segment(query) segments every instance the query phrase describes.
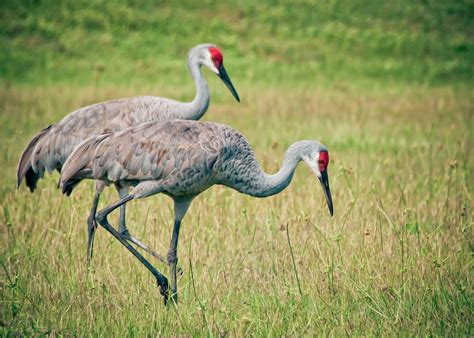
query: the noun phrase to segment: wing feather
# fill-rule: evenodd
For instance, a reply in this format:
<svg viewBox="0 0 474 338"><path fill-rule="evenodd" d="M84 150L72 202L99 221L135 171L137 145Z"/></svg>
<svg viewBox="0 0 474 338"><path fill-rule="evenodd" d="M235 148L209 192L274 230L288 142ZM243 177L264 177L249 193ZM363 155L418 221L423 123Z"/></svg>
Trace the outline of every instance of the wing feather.
<svg viewBox="0 0 474 338"><path fill-rule="evenodd" d="M173 120L159 123L155 122L147 123L120 131L112 133L94 144L89 150L87 154L83 151L81 156L87 158L80 163L87 163L81 172L89 178L105 180L111 182L125 181L136 182L151 180L159 182L165 191L176 194L198 193L213 184L219 183L223 176L221 172L227 164L222 163L235 152L230 144L235 143L236 132L226 126L208 122ZM70 157L76 156L78 152L77 148ZM246 141L242 136L243 147ZM69 158L65 166L70 162ZM85 177L78 175L80 179Z"/></svg>

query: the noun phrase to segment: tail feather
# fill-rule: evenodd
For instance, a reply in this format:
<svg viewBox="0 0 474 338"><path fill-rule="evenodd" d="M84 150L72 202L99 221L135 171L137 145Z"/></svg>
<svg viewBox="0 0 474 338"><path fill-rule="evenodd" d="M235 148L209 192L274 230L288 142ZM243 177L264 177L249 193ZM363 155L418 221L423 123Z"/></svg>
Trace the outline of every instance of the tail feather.
<svg viewBox="0 0 474 338"><path fill-rule="evenodd" d="M34 150L39 141L47 134L52 125L50 125L44 129L37 134L30 142L23 152L19 161L17 171L17 188L19 188L23 179L25 179L26 183L32 193L36 189L36 185L38 180L43 176L42 173L38 173L33 170L31 162L31 158Z"/></svg>
<svg viewBox="0 0 474 338"><path fill-rule="evenodd" d="M73 151L64 164L61 171L61 175L59 185L63 193L69 196L74 188L84 179L89 177L92 175L91 162L95 155L95 147L104 139L111 135L111 133L101 134L102 135L93 136L80 143Z"/></svg>

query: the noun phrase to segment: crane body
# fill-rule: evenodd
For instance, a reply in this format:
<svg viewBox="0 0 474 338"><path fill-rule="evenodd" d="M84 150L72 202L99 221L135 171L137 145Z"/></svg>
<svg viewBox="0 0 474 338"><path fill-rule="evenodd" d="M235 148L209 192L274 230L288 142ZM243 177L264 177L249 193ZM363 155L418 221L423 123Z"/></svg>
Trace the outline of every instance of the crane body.
<svg viewBox="0 0 474 338"><path fill-rule="evenodd" d="M331 216L333 208L327 171L329 157L327 148L317 141L299 141L290 146L285 155L281 168L276 174L270 175L263 171L245 137L228 126L209 122L174 120L159 123L152 122L113 133L108 133L90 138L77 146L64 165L60 181L60 187L64 193L70 194L76 185L84 179L100 180L107 184L117 184L134 189L128 194L124 194L119 201L100 211L96 216L99 223L110 232L123 244L155 275L166 303L168 295L168 280L147 262L145 258L125 244L124 238L108 223L107 216L110 212L134 199L147 197L160 193L164 193L173 199L175 216L173 234L167 259L170 268L171 288L171 296L176 300L177 289L176 278L177 246L180 224L192 201L199 194L215 184L224 185L245 194L261 198L277 194L289 185L299 161L304 161L321 182Z"/></svg>
<svg viewBox="0 0 474 338"><path fill-rule="evenodd" d="M44 176L45 172L61 171L64 163L75 147L90 136L121 130L147 122L176 119L197 120L201 118L207 110L210 102L210 95L207 83L202 74L201 67L206 66L223 80L237 101L240 99L223 65L223 57L218 48L210 44L201 44L191 49L188 54L187 61L188 68L194 80L196 88L195 98L190 102L181 102L171 99L153 96L142 96L108 101L91 105L77 110L67 115L59 122L44 129L32 139L24 151L19 161L17 173L17 188L24 179L31 192L35 191L38 180ZM87 255L89 264L92 254L94 234L96 228L95 217L100 196L104 186L100 181L96 183L96 191L88 220L89 234ZM120 216L119 231L131 241L163 261L163 258L130 235L125 223L125 206L122 206ZM120 196L126 195L127 187L115 184Z"/></svg>

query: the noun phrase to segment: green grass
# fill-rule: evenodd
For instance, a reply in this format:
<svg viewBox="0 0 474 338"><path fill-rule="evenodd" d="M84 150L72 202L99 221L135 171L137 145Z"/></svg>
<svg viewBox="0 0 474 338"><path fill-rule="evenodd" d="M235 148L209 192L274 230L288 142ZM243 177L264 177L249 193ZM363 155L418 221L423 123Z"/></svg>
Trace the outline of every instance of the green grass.
<svg viewBox="0 0 474 338"><path fill-rule="evenodd" d="M282 85L307 85L354 84L372 88L386 84L415 83L424 85L469 82L473 76L474 44L472 38L474 31L474 7L471 1L446 2L438 1L404 1L382 4L365 0L295 3L284 1L236 1L232 3L224 1L180 1L168 2L150 1L130 2L93 1L6 1L0 5L0 42L2 46L0 76L11 82L49 84L57 82L87 84L98 82L127 84L131 83L178 84L189 81L183 63L189 47L207 40L222 47L231 72L240 80L269 86Z"/></svg>
<svg viewBox="0 0 474 338"><path fill-rule="evenodd" d="M472 336L473 308L473 220L472 201L474 162L470 151L474 145L472 71L472 5L468 2L407 2L381 7L361 1L308 5L238 2L232 6L222 2L195 5L189 2L138 5L98 2L88 5L72 1L58 6L49 1L7 2L0 4L1 57L0 78L0 199L0 335L72 335L76 336L215 335L299 336L328 335ZM152 276L102 228L97 232L92 270L86 270L86 220L93 193L91 182L82 183L70 199L56 190L57 173L40 180L38 192L30 194L24 186L15 191L15 171L18 157L30 138L43 127L79 107L111 98L152 94L190 100L194 91L183 61L190 46L203 41L212 41L223 48L226 66L243 101L237 105L220 81L206 72L213 98L206 119L231 125L246 136L266 171L275 172L287 147L297 139L319 139L329 147L332 156L329 171L336 215L330 219L319 183L303 164L299 167L289 188L279 195L260 201L222 187L213 187L197 198L183 222L178 257L185 274L179 281L180 305L165 308ZM172 232L172 205L166 196L156 196L129 204L128 223L133 234L165 254ZM107 190L100 206L116 200L116 192ZM168 273L166 265L155 263L162 272Z"/></svg>

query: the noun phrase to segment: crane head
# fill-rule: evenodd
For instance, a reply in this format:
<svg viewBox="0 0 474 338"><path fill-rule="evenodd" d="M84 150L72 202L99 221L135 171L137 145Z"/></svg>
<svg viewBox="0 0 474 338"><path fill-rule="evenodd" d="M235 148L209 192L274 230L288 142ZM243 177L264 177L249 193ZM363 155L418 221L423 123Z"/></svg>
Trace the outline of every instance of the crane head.
<svg viewBox="0 0 474 338"><path fill-rule="evenodd" d="M328 175L329 155L327 148L318 142L311 142L313 145L311 150L309 154L301 156L313 172L320 182L324 192L329 211L331 216L333 216L333 205L330 188ZM314 149L314 144L316 145L316 149Z"/></svg>
<svg viewBox="0 0 474 338"><path fill-rule="evenodd" d="M333 205L330 188L329 183L328 172L327 168L329 163L329 153L326 151L321 151L319 154L318 164L320 175L318 178L320 180L326 199L330 214L333 216Z"/></svg>
<svg viewBox="0 0 474 338"><path fill-rule="evenodd" d="M223 64L223 56L221 52L218 48L214 46L210 46L207 50L208 52L204 60L203 64L216 74L225 84L236 100L240 103L240 98L229 77Z"/></svg>

